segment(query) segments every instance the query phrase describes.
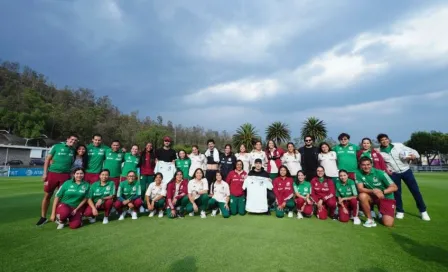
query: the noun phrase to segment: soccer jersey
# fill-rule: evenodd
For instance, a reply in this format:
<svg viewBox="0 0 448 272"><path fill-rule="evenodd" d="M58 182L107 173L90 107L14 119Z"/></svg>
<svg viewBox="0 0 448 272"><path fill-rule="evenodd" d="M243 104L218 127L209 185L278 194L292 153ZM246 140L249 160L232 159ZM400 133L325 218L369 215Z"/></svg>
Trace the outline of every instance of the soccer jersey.
<svg viewBox="0 0 448 272"><path fill-rule="evenodd" d="M127 181L122 181L119 186L118 189L117 193L117 197L120 201L129 200L133 200L141 197L141 189L140 182L136 181L130 183Z"/></svg>
<svg viewBox="0 0 448 272"><path fill-rule="evenodd" d="M358 194L355 182L349 178L345 184L340 181L339 178L338 178L335 183L336 189L336 196L339 197L344 198L348 197L357 196Z"/></svg>
<svg viewBox="0 0 448 272"><path fill-rule="evenodd" d="M266 168L267 164L267 160L266 153L263 151L255 151L255 150L250 153L250 163L251 167L253 167L256 159L261 159L262 161L262 167L265 168Z"/></svg>
<svg viewBox="0 0 448 272"><path fill-rule="evenodd" d="M188 193L192 195L193 195L194 199L198 199L200 196L199 192L204 190L207 191L208 191L208 183L207 179L203 178L203 179L199 181L195 179L190 180L188 184Z"/></svg>
<svg viewBox="0 0 448 272"><path fill-rule="evenodd" d="M337 155L335 151L333 151L331 151L327 153L319 153L318 158L319 163L325 170L325 175L329 177L338 177Z"/></svg>
<svg viewBox="0 0 448 272"><path fill-rule="evenodd" d="M190 154L189 157L191 161L191 164L188 175L191 177L193 176L195 171L199 168L205 171L206 170L206 166L207 160L204 154L197 154L199 155ZM183 177L186 178L187 178L187 176Z"/></svg>
<svg viewBox="0 0 448 272"><path fill-rule="evenodd" d="M160 195L162 196L166 196L167 194L165 185L162 182L160 185L156 185L156 182L152 182L148 187L145 194L147 197L148 195L150 199L153 199Z"/></svg>
<svg viewBox="0 0 448 272"><path fill-rule="evenodd" d="M162 183L165 185L173 179L176 169L175 165L171 162L159 161L161 160L159 160L156 165L155 170L156 173L162 173L163 177Z"/></svg>
<svg viewBox="0 0 448 272"><path fill-rule="evenodd" d="M130 171L135 171L133 172L137 173L137 169L139 162L139 157L137 156L135 156L130 153L126 153L124 156L124 161L121 174L123 177L127 176Z"/></svg>
<svg viewBox="0 0 448 272"><path fill-rule="evenodd" d="M246 153L236 153L235 156L237 160L241 160L243 163L243 170L247 173L248 173L250 169L250 165L251 161L250 154Z"/></svg>
<svg viewBox="0 0 448 272"><path fill-rule="evenodd" d="M90 143L87 147L87 152L88 158L86 170L86 173L92 173L96 174L100 172L103 166L103 164L105 157L106 150L105 146L101 145L100 146L96 146Z"/></svg>
<svg viewBox="0 0 448 272"><path fill-rule="evenodd" d="M72 179L65 182L59 189L55 195L60 199L60 202L65 204L75 209L88 195L90 184L84 181L83 181L78 184Z"/></svg>
<svg viewBox="0 0 448 272"><path fill-rule="evenodd" d="M247 190L246 211L254 213L263 213L268 211L267 190L272 190L273 188L272 182L269 178L257 176L248 176L245 180L243 185L243 189Z"/></svg>
<svg viewBox="0 0 448 272"><path fill-rule="evenodd" d="M357 171L356 174L356 183L360 184L362 183L366 189L378 189L382 191L386 190L393 182L391 178L384 172L383 171L372 168L370 173L367 174L362 171ZM383 195L388 199L394 199L394 194L392 193L391 193Z"/></svg>
<svg viewBox="0 0 448 272"><path fill-rule="evenodd" d="M360 148L356 145L349 143L349 144L345 146L339 145L334 146L333 149L336 153L337 154L338 166L339 169L343 169L349 172L355 172L357 169L357 155L356 155Z"/></svg>
<svg viewBox="0 0 448 272"><path fill-rule="evenodd" d="M123 164L124 156L125 154L120 151L115 152L111 149L107 149L109 150L106 150L106 154L103 167L104 169L108 169L110 172L110 177L115 178L119 177L121 174L122 162Z"/></svg>
<svg viewBox="0 0 448 272"><path fill-rule="evenodd" d="M175 165L177 169L181 170L183 174L183 178L188 178L189 176L189 172L191 164L191 160L188 158L184 159L178 159L175 161Z"/></svg>
<svg viewBox="0 0 448 272"><path fill-rule="evenodd" d="M296 183L293 184L294 190L295 193L299 193L301 196L305 196L309 194L311 194L311 184L309 182L305 181L302 181L304 182L298 184Z"/></svg>
<svg viewBox="0 0 448 272"><path fill-rule="evenodd" d="M301 163L301 157L300 153L294 153L292 154L288 152L284 154L281 159L282 163L287 167L290 172L292 176L296 176L298 171L301 170L302 170Z"/></svg>
<svg viewBox="0 0 448 272"><path fill-rule="evenodd" d="M101 181L97 181L91 185L88 198L90 199L95 203L99 200L109 196L111 196L115 195L115 185L113 181L107 181L105 185L101 185Z"/></svg>
<svg viewBox="0 0 448 272"><path fill-rule="evenodd" d="M66 145L66 143L61 143L57 144L54 144L49 153L52 157L52 162L48 169L48 171L56 173L70 173L74 155L74 151L75 152L73 148Z"/></svg>
<svg viewBox="0 0 448 272"><path fill-rule="evenodd" d="M225 203L226 202L226 198L230 196L230 192L229 185L224 181L219 182L221 183L215 182L213 185L213 199L217 200L216 201Z"/></svg>

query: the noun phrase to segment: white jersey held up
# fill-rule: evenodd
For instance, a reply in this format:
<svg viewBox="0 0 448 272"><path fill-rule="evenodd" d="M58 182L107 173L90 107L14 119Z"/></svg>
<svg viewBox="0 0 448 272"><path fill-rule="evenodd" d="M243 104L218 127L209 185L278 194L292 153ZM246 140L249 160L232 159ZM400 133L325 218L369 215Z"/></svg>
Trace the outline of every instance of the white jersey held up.
<svg viewBox="0 0 448 272"><path fill-rule="evenodd" d="M163 179L162 183L166 186L166 184L172 180L174 176L174 174L176 170L175 164L171 162L167 162L161 161L159 160L156 165L155 169L155 173L159 173L158 172L162 173L163 177Z"/></svg>
<svg viewBox="0 0 448 272"><path fill-rule="evenodd" d="M248 176L245 180L243 184L243 189L247 191L246 206L246 211L253 213L264 213L268 211L267 190L272 190L273 186L271 181L269 178L256 176Z"/></svg>

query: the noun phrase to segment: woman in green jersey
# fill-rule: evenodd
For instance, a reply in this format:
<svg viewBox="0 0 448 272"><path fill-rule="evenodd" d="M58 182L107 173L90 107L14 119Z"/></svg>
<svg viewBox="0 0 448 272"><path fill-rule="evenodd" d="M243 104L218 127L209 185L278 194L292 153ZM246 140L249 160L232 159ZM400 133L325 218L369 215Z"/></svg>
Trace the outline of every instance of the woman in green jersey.
<svg viewBox="0 0 448 272"><path fill-rule="evenodd" d="M178 158L175 162L176 168L182 171L184 177L188 177L190 168L191 166L191 159L187 157L186 153L184 150L180 150L178 153Z"/></svg>
<svg viewBox="0 0 448 272"><path fill-rule="evenodd" d="M121 181L123 181L127 180L127 176L130 171L135 171L133 172L137 173L137 169L139 165L140 157L139 159L138 151L139 149L137 145L133 145L131 149L131 152L125 154L124 157L124 162L122 166L121 177Z"/></svg>

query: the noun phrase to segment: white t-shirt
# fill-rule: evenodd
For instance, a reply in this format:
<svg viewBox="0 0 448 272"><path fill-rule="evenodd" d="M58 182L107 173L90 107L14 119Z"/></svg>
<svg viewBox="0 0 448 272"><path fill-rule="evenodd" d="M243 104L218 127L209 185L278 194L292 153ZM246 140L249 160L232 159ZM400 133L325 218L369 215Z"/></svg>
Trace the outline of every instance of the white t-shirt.
<svg viewBox="0 0 448 272"><path fill-rule="evenodd" d="M281 159L282 163L283 164L287 167L290 172L290 173L292 176L296 176L298 171L301 170L302 170L301 163L301 154L299 153L291 154L288 152L284 154Z"/></svg>
<svg viewBox="0 0 448 272"><path fill-rule="evenodd" d="M176 168L174 163L172 162L167 162L161 161L159 160L156 165L155 169L155 173L159 172L162 173L163 177L162 183L165 185L173 179Z"/></svg>
<svg viewBox="0 0 448 272"><path fill-rule="evenodd" d="M250 167L253 167L256 159L261 159L262 161L262 168L263 166L266 170L267 163L267 160L266 153L263 151L258 152L258 151L253 150L250 154Z"/></svg>
<svg viewBox="0 0 448 272"><path fill-rule="evenodd" d="M237 160L241 160L243 163L243 169L247 174L250 170L250 166L251 162L250 154L248 153L240 154L242 153L236 153L235 156Z"/></svg>
<svg viewBox="0 0 448 272"><path fill-rule="evenodd" d="M189 155L189 157L191 161L191 165L189 171L189 176L192 177L193 177L195 171L199 168L205 171L206 169L206 164L207 160L204 154L194 155L193 153Z"/></svg>
<svg viewBox="0 0 448 272"><path fill-rule="evenodd" d="M332 151L329 152L324 154L325 153L319 153L318 158L319 163L323 168L324 166L326 176L331 177L338 177L339 173L338 174L337 160L337 156L336 152Z"/></svg>
<svg viewBox="0 0 448 272"><path fill-rule="evenodd" d="M145 195L149 196L150 199L153 199L159 195L166 196L166 186L162 183L158 186L157 187L156 182L152 182L148 187L146 191Z"/></svg>
<svg viewBox="0 0 448 272"><path fill-rule="evenodd" d="M199 181L195 179L190 180L188 184L188 193L193 195L195 199L198 199L200 196L199 192L204 190L208 191L208 182L206 178L203 178L203 179Z"/></svg>
<svg viewBox="0 0 448 272"><path fill-rule="evenodd" d="M226 202L226 198L230 196L230 191L229 186L225 181L221 181L219 185L216 181L213 185L213 198L219 202L223 202L224 203Z"/></svg>
<svg viewBox="0 0 448 272"><path fill-rule="evenodd" d="M243 183L243 187L247 192L246 207L246 211L254 213L263 213L268 211L267 189L272 190L273 186L271 181L269 178L253 176L248 176Z"/></svg>

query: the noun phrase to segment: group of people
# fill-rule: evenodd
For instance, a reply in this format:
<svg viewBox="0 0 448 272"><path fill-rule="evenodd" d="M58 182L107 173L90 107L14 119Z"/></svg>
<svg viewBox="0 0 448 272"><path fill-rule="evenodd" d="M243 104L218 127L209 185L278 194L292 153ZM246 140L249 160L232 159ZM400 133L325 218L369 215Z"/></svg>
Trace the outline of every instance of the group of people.
<svg viewBox="0 0 448 272"><path fill-rule="evenodd" d="M92 143L87 146L78 145L78 136L70 135L65 142L54 145L46 158L43 171L44 193L41 209L41 217L36 225L41 226L47 222L47 213L52 195L58 189L52 206L50 220L56 222L59 230L67 224L72 228L80 228L84 216L93 224L100 211L104 211L103 224L108 224L110 213L117 213L121 221L130 213L131 219L138 219L138 213L148 213L150 217L157 217L183 218L185 214L192 216L199 214L201 218L206 218L208 209L213 217L220 213L224 218L249 213L271 214L272 209L278 218L294 217L294 211L298 219L315 215L322 220L329 218L343 222L353 221L356 225L362 224L358 214L363 213L367 219L363 225L367 227L376 227L375 218L380 219L385 226L393 226L395 218L404 219L401 181L405 183L413 195L423 220L430 220L416 180L408 163L420 157L418 152L400 143L391 143L387 134L379 134L377 139L380 144L379 150L374 149L369 138L363 138L360 146L350 143L350 136L343 132L338 138L340 143L332 147L326 142L316 147L312 136L304 137L304 146L297 149L293 143L288 143L286 151L276 145L275 141L269 140L264 150L261 141L256 142L253 150L249 152L243 144L239 148L239 152L233 154L231 145L227 144L222 154L215 146L215 142L211 139L207 142L208 149L202 154L197 146L192 146L192 154L187 154L183 149L177 152L171 148L171 137L164 137L164 146L156 150L150 142L140 153L138 145L133 145L128 153L123 151L119 140L114 140L109 147L102 144L102 136L97 134L92 137ZM378 214L373 210L376 205L378 209Z"/></svg>

